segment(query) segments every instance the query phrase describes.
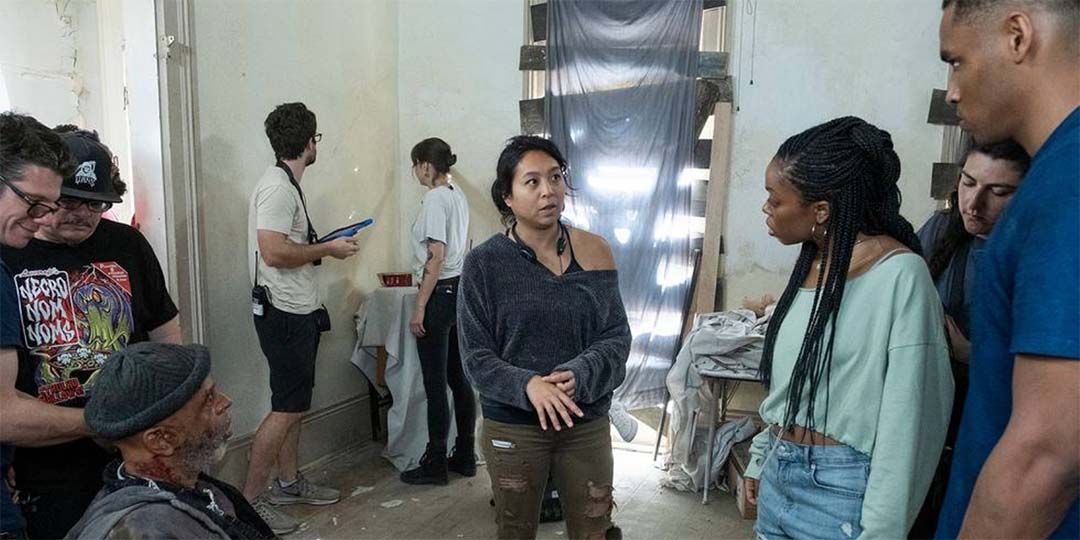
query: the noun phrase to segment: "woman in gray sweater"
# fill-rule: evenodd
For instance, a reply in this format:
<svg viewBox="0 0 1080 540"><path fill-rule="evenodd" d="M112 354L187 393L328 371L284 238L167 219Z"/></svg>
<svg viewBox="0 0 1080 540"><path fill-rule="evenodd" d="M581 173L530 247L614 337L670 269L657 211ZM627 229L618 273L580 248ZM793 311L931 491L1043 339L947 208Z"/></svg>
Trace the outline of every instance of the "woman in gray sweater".
<svg viewBox="0 0 1080 540"><path fill-rule="evenodd" d="M483 417L482 443L494 494L499 538L535 538L541 499L550 472L561 497L569 538L618 537L619 530L611 522L613 462L607 416L613 390L623 382L631 337L610 247L601 237L563 224L560 220L569 183L566 161L554 143L539 137L523 136L511 138L499 159L491 196L508 229L475 248L466 258L460 284L458 313L461 353L466 372L480 394Z"/></svg>

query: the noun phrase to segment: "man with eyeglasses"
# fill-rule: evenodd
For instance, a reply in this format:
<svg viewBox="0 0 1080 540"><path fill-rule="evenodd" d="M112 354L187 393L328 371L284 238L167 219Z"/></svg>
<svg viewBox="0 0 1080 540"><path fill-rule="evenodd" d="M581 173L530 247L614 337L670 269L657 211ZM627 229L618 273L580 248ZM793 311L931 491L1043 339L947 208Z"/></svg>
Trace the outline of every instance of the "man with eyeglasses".
<svg viewBox="0 0 1080 540"><path fill-rule="evenodd" d="M309 410L312 402L316 359L321 334L330 318L321 306L315 267L323 257L348 258L359 250L355 240L346 236L318 244L300 184L308 185L306 170L317 161L317 143L321 140L315 114L300 102L278 105L264 120L264 128L277 162L268 167L256 184L249 203L248 258L252 288L253 318L261 349L268 362L271 394L271 409L255 433L243 492L258 513L276 534L283 535L296 530L301 523L275 506L296 504L325 505L336 503L341 498L338 490L314 484L297 471L302 414ZM266 488L276 464L277 476L270 491Z"/></svg>
<svg viewBox="0 0 1080 540"><path fill-rule="evenodd" d="M59 134L76 167L66 173L53 211L42 217L33 238L22 249L4 249L3 259L12 272L22 317L22 332L27 351L19 355L19 376L15 387L45 403L81 411L94 389L97 376L109 355L139 341L180 342L178 311L169 295L161 267L148 241L133 227L102 219L102 213L121 200L115 189L116 173L111 153L92 132L78 131ZM102 470L113 456L86 436L34 448L19 448L14 464L16 483L30 538L61 538L76 523L102 485ZM37 417L24 419L28 424L42 420Z"/></svg>
<svg viewBox="0 0 1080 540"><path fill-rule="evenodd" d="M19 351L25 348L21 327L22 321L15 286L7 266L0 260L0 412L0 498L0 538L26 538L26 523L12 498L7 479L14 452L13 444L30 446L55 443L87 435L87 428L81 412L43 403L16 389L19 365ZM32 117L6 112L0 115L0 253L24 247L38 230L43 219L57 209L52 203L59 197L62 176L71 171L70 157L59 137Z"/></svg>

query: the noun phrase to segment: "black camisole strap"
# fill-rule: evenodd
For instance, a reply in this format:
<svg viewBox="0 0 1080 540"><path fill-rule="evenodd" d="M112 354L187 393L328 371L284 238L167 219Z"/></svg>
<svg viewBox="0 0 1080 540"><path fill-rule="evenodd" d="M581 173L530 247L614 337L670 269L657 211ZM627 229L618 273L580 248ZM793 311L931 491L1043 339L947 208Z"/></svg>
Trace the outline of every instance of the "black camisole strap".
<svg viewBox="0 0 1080 540"><path fill-rule="evenodd" d="M569 230L568 230L565 225L559 224L563 229L567 243L571 258L569 263L563 274L581 272L585 270L583 268L578 262L575 256Z"/></svg>

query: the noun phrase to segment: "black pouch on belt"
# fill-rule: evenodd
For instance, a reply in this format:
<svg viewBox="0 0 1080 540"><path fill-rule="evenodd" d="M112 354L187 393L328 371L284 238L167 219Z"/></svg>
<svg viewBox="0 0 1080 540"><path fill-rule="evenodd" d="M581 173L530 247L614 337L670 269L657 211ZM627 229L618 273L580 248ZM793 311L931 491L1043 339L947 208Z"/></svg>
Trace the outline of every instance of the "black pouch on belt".
<svg viewBox="0 0 1080 540"><path fill-rule="evenodd" d="M316 326L319 332L326 332L331 330L331 320L328 311L324 305L313 312L315 319Z"/></svg>

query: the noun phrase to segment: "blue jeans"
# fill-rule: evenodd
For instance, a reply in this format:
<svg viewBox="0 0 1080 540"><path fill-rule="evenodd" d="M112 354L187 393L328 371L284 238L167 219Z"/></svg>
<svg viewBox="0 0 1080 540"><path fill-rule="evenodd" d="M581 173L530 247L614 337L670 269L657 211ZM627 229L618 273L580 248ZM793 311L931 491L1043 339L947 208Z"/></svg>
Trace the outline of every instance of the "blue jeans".
<svg viewBox="0 0 1080 540"><path fill-rule="evenodd" d="M773 438L769 440L772 450L768 455L759 481L758 496L758 515L754 531L758 540L769 540L789 538L835 538L849 540L861 535L861 511L870 469L870 457L846 445L826 446L803 445Z"/></svg>

